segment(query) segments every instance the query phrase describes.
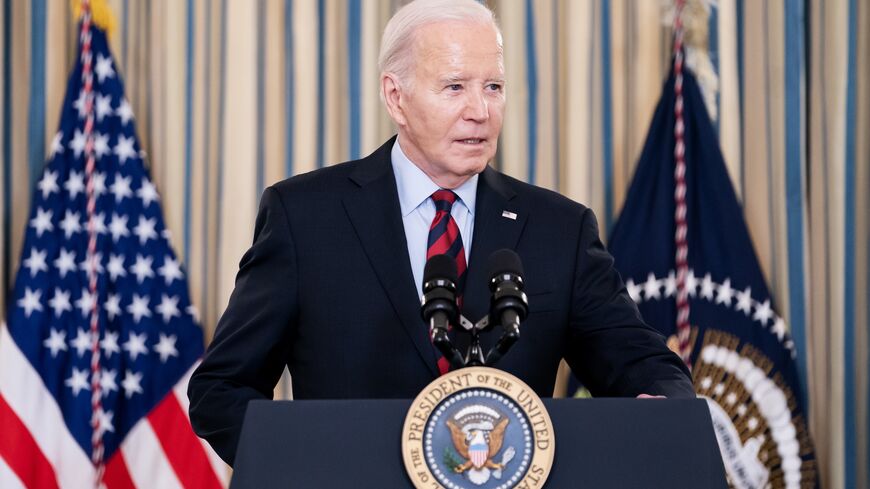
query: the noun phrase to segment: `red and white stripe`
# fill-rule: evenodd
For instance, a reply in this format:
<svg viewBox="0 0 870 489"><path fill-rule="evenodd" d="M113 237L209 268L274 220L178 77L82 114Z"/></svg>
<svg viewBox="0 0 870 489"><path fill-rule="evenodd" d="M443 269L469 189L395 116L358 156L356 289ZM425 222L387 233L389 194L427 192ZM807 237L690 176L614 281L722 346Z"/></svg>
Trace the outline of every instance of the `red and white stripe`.
<svg viewBox="0 0 870 489"><path fill-rule="evenodd" d="M4 325L0 325L0 434L0 487L93 488L97 470L67 429L61 411L36 371L14 342ZM108 489L125 488L225 488L229 479L229 470L212 450L192 432L187 415L186 389L190 371L162 401L130 431L119 449L106 463L101 486Z"/></svg>
<svg viewBox="0 0 870 489"><path fill-rule="evenodd" d="M469 450L469 455L473 465L477 470L483 467L488 457L488 450Z"/></svg>
<svg viewBox="0 0 870 489"><path fill-rule="evenodd" d="M679 343L679 354L688 367L691 352L689 315L690 311L686 283L689 271L688 262L686 193L685 133L683 87L683 42L684 30L682 22L682 14L684 7L684 0L677 0L674 21L674 61L675 83L675 146L674 150L675 162L675 238L676 252L675 256L676 274L677 320L676 330Z"/></svg>

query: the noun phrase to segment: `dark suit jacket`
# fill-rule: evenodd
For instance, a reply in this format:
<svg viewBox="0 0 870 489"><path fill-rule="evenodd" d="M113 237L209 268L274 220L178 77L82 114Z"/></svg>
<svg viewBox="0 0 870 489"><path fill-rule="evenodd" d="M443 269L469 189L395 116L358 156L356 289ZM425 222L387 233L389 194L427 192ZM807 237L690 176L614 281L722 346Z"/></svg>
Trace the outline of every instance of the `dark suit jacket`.
<svg viewBox="0 0 870 489"><path fill-rule="evenodd" d="M191 421L197 434L209 441L223 459L232 464L247 402L270 397L285 365L292 375L294 399L385 398L412 398L438 375L434 350L423 321L410 265L390 153L395 137L370 156L288 179L265 190L256 222L253 245L242 258L234 290L208 351L189 383ZM497 366L521 378L541 396L552 396L557 368L563 356L594 396L633 396L643 393L682 397L695 396L686 369L678 357L667 349L662 337L643 322L599 238L596 220L591 210L558 194L518 181L487 167L479 179L473 240L464 298L464 315L474 321L486 314L489 306L486 259L495 249L514 249L523 261L530 312L521 329L521 339ZM495 330L482 336L485 350L494 345L501 331ZM518 215L515 220L501 216L505 209Z"/></svg>

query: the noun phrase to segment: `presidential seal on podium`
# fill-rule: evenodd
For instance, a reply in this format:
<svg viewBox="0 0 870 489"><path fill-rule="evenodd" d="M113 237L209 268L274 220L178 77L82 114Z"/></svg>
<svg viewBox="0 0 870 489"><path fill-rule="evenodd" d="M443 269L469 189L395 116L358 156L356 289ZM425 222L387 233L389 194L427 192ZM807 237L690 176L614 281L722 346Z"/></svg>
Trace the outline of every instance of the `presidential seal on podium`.
<svg viewBox="0 0 870 489"><path fill-rule="evenodd" d="M482 489L533 488L542 487L552 467L555 445L552 422L541 400L529 386L511 374L490 367L467 367L447 373L429 384L415 399L406 417L402 434L402 451L406 471L416 488Z"/></svg>

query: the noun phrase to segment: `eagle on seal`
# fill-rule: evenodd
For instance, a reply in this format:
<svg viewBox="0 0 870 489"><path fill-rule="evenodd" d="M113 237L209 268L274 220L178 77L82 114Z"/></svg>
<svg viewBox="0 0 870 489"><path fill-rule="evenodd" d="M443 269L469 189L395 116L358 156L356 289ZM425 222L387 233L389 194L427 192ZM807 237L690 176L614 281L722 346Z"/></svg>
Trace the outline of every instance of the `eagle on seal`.
<svg viewBox="0 0 870 489"><path fill-rule="evenodd" d="M494 463L493 459L501 449L503 444L505 431L509 421L508 417L503 417L488 433L484 430L476 429L469 430L467 435L454 420L448 419L446 423L450 430L452 441L457 453L467 461L453 468L456 473L462 473L472 468L479 470L484 467L498 470L503 469L503 464Z"/></svg>

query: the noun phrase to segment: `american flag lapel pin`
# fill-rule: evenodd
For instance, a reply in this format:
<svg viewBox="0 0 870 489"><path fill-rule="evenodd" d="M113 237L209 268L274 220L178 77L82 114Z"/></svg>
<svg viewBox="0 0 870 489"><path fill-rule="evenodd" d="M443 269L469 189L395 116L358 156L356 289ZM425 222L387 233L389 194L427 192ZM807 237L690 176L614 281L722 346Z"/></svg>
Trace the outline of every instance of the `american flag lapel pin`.
<svg viewBox="0 0 870 489"><path fill-rule="evenodd" d="M516 213L505 210L502 213L502 217L509 218L507 219L515 220L517 219L517 215Z"/></svg>

